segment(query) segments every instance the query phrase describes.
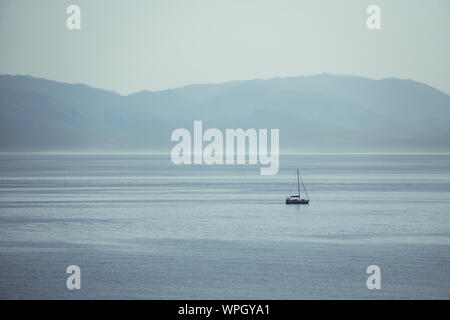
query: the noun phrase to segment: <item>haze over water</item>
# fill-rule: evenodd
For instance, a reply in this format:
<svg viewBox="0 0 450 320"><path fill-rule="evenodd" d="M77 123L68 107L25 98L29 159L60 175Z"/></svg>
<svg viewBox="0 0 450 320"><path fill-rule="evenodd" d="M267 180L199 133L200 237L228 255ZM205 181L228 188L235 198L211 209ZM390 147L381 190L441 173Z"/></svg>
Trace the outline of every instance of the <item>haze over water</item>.
<svg viewBox="0 0 450 320"><path fill-rule="evenodd" d="M64 298L213 299L311 299L450 298L450 155L306 155L284 156L280 159L280 170L277 176L259 176L259 166L174 166L169 156L141 155L3 155L0 161L0 298L21 298L44 299ZM284 196L296 189L295 169L300 168L311 201L308 206L284 205ZM82 289L69 291L66 287L66 267L72 264L80 266ZM381 290L368 290L366 268L373 263L381 268Z"/></svg>

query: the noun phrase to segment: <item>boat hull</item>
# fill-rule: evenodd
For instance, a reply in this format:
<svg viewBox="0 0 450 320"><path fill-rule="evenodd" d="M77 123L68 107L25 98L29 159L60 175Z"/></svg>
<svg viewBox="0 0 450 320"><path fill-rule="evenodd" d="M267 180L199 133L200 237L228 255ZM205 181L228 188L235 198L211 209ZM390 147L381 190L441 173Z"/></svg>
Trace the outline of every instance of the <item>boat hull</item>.
<svg viewBox="0 0 450 320"><path fill-rule="evenodd" d="M285 203L288 204L309 204L309 200L307 199L291 199L287 198Z"/></svg>

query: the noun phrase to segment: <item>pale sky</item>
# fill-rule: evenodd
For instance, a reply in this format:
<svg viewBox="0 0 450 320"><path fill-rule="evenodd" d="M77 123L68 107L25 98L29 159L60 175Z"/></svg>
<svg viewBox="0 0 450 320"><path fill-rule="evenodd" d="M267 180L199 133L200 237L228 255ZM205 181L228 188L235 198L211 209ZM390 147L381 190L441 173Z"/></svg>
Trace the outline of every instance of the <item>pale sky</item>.
<svg viewBox="0 0 450 320"><path fill-rule="evenodd" d="M0 0L0 74L23 74L71 83L82 83L126 94L142 90L159 90L197 83L213 83L238 80L306 75L324 73L361 75L376 79L390 77L407 78L426 83L450 95L450 0L369 0L305 0L231 0L225 1L203 0L109 0L28 0ZM66 28L66 9L71 3L81 7L81 31L71 31ZM381 30L368 30L366 26L366 8L373 3L381 8Z"/></svg>

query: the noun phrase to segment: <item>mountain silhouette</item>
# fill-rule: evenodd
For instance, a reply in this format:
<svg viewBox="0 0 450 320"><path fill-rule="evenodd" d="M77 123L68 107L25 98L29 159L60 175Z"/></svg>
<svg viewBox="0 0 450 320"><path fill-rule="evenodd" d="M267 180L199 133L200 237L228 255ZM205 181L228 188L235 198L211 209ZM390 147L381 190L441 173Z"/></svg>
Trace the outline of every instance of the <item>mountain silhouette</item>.
<svg viewBox="0 0 450 320"><path fill-rule="evenodd" d="M0 152L169 152L174 143L170 141L170 134L174 129L183 127L192 130L193 120L203 120L203 128L255 128L280 129L280 151L285 152L450 152L450 96L425 84L414 81L392 78L377 80L356 76L322 74L312 76L234 81L218 84L197 84L164 91L142 91L126 96L117 93L80 84L68 84L27 76L0 75Z"/></svg>

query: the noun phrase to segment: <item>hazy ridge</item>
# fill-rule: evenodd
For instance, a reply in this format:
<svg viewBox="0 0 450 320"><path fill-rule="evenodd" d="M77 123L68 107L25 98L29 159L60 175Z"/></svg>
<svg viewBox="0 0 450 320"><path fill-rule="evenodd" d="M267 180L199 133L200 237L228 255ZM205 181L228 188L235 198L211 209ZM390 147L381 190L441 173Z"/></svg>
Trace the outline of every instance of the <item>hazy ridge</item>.
<svg viewBox="0 0 450 320"><path fill-rule="evenodd" d="M280 128L280 147L282 152L450 152L450 96L423 83L393 78L377 80L354 76L322 74L321 75L261 80L235 81L219 84L200 84L162 91L142 91L126 96L80 84L69 84L25 76L0 75L0 152L74 151L79 152L132 152L169 151L173 144L170 140L170 134L175 128L184 127L192 130L193 120L203 120L204 127L231 128Z"/></svg>

